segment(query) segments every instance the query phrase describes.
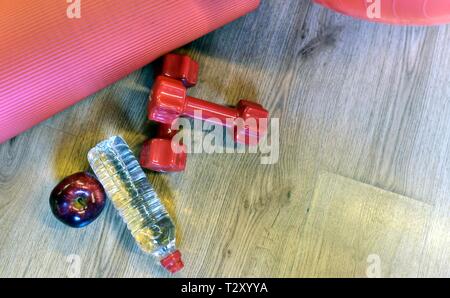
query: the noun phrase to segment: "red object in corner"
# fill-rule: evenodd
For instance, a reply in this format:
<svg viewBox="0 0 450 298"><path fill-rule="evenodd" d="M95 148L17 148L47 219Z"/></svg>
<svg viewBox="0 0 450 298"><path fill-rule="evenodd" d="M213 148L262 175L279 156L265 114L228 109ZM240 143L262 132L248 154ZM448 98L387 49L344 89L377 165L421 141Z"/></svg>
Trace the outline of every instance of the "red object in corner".
<svg viewBox="0 0 450 298"><path fill-rule="evenodd" d="M313 0L317 3L344 14L362 19L378 22L394 24L409 25L430 25L450 23L450 1L444 0ZM375 7L379 8L379 15L374 15Z"/></svg>
<svg viewBox="0 0 450 298"><path fill-rule="evenodd" d="M184 264L181 258L181 254L180 251L176 250L176 251L160 261L161 265L167 270L172 273L175 273L181 270L184 266Z"/></svg>

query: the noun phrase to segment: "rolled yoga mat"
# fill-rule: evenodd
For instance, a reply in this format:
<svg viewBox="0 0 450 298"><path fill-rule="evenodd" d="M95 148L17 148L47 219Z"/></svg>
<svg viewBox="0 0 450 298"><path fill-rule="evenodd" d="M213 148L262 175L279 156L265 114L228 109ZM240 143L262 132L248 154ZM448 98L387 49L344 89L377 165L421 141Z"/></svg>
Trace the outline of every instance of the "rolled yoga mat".
<svg viewBox="0 0 450 298"><path fill-rule="evenodd" d="M430 25L450 23L450 0L313 0L317 3L344 14L362 19L378 22L394 24L409 25Z"/></svg>
<svg viewBox="0 0 450 298"><path fill-rule="evenodd" d="M0 2L0 143L20 133L149 63L164 54L196 39L232 21L257 8L260 0L136 0L130 1L108 0L54 0L50 1L6 0Z"/></svg>

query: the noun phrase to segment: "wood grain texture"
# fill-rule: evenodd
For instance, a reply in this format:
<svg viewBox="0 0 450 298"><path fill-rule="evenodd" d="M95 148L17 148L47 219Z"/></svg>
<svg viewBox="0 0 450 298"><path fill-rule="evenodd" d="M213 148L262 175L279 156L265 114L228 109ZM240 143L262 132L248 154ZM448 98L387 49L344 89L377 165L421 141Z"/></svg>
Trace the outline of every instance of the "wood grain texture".
<svg viewBox="0 0 450 298"><path fill-rule="evenodd" d="M450 276L450 270L450 219L446 217L435 217L430 205L337 175L324 172L319 175L307 221L299 239L299 243L296 264L303 276L312 277L416 277Z"/></svg>
<svg viewBox="0 0 450 298"><path fill-rule="evenodd" d="M421 271L425 276L448 276L448 268L441 268L444 256L439 248L447 242L438 218L449 218L450 194L450 84L449 27L396 27L366 23L332 13L305 0L265 0L258 11L179 50L193 56L201 65L200 82L189 94L223 104L236 104L240 98L256 99L269 109L272 116L280 119L280 159L276 165L261 165L256 154L189 154L187 170L182 174L147 174L178 223L179 246L183 253L186 267L178 276L202 277L327 276L340 273L320 264L333 264L331 259L304 258L302 250L311 251L319 239L329 239L326 226L321 234L310 233L312 219L324 221L313 208L316 201L326 206L315 190L322 172L334 173L417 201L417 214L424 214L433 221L429 252L436 255ZM145 108L154 73L150 65L21 135L0 146L0 276L66 276L69 265L66 257L74 253L82 258L81 277L137 277L168 276L151 257L141 253L110 203L96 222L84 229L76 230L62 226L51 214L48 204L48 195L55 184L66 175L88 168L86 152L98 142L113 134L121 134L136 151L151 132L151 126L146 121ZM330 213L339 225L354 219L367 224L367 231L373 231L369 210L359 201L362 219L342 207ZM365 244L348 248L365 254ZM398 202L405 212L399 220L406 221L409 211ZM387 258L390 267L395 265L395 258ZM383 205L377 205L377 212L383 212ZM386 239L384 248L394 245ZM347 269L357 277L361 272ZM357 202L345 201L349 207Z"/></svg>

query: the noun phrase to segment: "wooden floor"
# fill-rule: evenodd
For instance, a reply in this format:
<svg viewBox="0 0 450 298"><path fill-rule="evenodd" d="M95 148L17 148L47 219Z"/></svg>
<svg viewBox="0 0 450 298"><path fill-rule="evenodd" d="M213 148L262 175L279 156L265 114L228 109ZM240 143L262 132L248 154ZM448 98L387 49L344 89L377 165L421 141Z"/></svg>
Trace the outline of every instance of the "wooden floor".
<svg viewBox="0 0 450 298"><path fill-rule="evenodd" d="M185 173L167 175L148 173L148 177L166 203L178 226L179 246L187 266L177 276L197 277L404 276L450 276L449 244L450 184L450 27L410 28L371 24L338 15L311 4L309 0L264 0L259 10L179 50L191 54L201 65L200 83L189 94L232 106L241 98L257 99L270 110L272 116L280 119L280 157L276 165L261 165L259 154L190 154ZM145 109L153 77L151 65L0 146L0 277L55 277L79 274L84 277L137 277L168 276L151 257L140 252L118 215L110 204L96 222L81 230L66 228L51 215L47 197L55 184L66 175L88 169L86 152L98 142L112 135L121 134L137 152L150 132Z"/></svg>

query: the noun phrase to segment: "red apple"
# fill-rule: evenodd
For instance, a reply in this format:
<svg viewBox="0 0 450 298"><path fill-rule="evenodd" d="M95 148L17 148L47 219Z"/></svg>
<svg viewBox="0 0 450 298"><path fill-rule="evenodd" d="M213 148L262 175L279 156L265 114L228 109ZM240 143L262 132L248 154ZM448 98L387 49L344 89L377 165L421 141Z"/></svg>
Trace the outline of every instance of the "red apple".
<svg viewBox="0 0 450 298"><path fill-rule="evenodd" d="M83 227L91 223L99 216L103 209L106 201L106 195L103 187L99 181L92 175L88 173L82 172L67 177L60 182L53 190L50 196L50 203L51 209L56 218L67 225L77 228Z"/></svg>

